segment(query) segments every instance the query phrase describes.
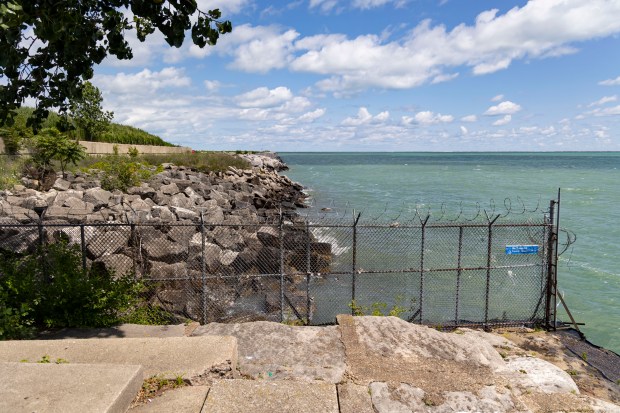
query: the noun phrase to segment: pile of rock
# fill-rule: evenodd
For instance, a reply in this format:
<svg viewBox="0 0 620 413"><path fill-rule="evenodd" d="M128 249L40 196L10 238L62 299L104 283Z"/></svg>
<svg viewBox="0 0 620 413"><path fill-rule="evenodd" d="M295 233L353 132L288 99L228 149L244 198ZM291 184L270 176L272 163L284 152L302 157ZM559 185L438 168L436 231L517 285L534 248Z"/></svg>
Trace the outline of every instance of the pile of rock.
<svg viewBox="0 0 620 413"><path fill-rule="evenodd" d="M115 274L133 273L147 280L158 280L158 288L152 299L154 304L160 305L196 320L209 321L250 316L257 313L266 318L280 312L280 272L288 274L284 293L287 304L305 314L307 310L304 280L307 272L325 272L331 264L331 245L316 242L294 209L303 206L304 197L302 186L277 173L274 167L242 170L231 167L224 173L202 173L180 166L165 163L164 170L140 186L128 188L127 193L102 190L96 174L76 173L57 179L51 191L41 192L19 185L8 191L0 192L0 248L19 253L31 252L38 245L39 233L37 226L21 227L15 225L39 223L36 207L46 207L41 220L48 243L61 238L82 246L88 262ZM257 278L258 274L274 274Z"/></svg>

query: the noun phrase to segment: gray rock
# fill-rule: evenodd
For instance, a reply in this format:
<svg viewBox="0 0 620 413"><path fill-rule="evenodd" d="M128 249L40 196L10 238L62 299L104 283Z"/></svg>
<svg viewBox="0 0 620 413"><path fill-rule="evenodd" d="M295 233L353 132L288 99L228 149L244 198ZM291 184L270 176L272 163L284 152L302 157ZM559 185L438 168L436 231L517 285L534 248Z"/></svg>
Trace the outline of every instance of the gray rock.
<svg viewBox="0 0 620 413"><path fill-rule="evenodd" d="M174 183L173 183L166 185L162 185L159 189L159 191L163 193L165 195L174 195L179 193L180 192L179 187Z"/></svg>
<svg viewBox="0 0 620 413"><path fill-rule="evenodd" d="M257 236L260 241L266 246L273 247L279 247L280 243L279 237L279 233L278 229L272 226L262 226L257 232Z"/></svg>
<svg viewBox="0 0 620 413"><path fill-rule="evenodd" d="M171 241L185 245L188 245L190 240L196 232L195 226L185 225L175 225L168 231L167 236ZM184 224L188 224L192 222L184 222Z"/></svg>
<svg viewBox="0 0 620 413"><path fill-rule="evenodd" d="M112 254L101 257L94 262L94 265L101 265L104 269L110 273L114 274L115 278L118 278L125 275L131 274L134 270L133 261L131 258L121 254Z"/></svg>
<svg viewBox="0 0 620 413"><path fill-rule="evenodd" d="M158 218L159 218L163 221L176 221L177 219L175 214L166 206L153 206L151 212L152 216Z"/></svg>
<svg viewBox="0 0 620 413"><path fill-rule="evenodd" d="M156 192L152 199L157 204L163 206L168 205L171 196L163 194L161 191L156 191Z"/></svg>
<svg viewBox="0 0 620 413"><path fill-rule="evenodd" d="M510 370L516 373L511 376L512 381L518 383L519 387L545 393L572 393L579 394L579 389L568 373L554 365L542 359L531 357L514 357L507 360L506 367Z"/></svg>
<svg viewBox="0 0 620 413"><path fill-rule="evenodd" d="M140 198L138 198L130 203L131 209L134 211L149 211L151 210L151 206L146 202Z"/></svg>
<svg viewBox="0 0 620 413"><path fill-rule="evenodd" d="M183 193L179 193L179 194L174 195L170 198L169 205L171 207L178 207L188 209L192 208L195 205L193 201L185 195Z"/></svg>
<svg viewBox="0 0 620 413"><path fill-rule="evenodd" d="M94 205L94 208L98 209L107 205L111 197L112 193L108 191L101 188L95 187L97 188L92 188L84 191L83 200L90 203Z"/></svg>
<svg viewBox="0 0 620 413"><path fill-rule="evenodd" d="M169 240L163 237L151 239L144 242L143 248L147 255L151 260L169 263L174 263L180 261L185 261L187 258L188 246L169 241Z"/></svg>
<svg viewBox="0 0 620 413"><path fill-rule="evenodd" d="M180 207L170 207L170 208L177 216L179 220L186 219L193 220L199 217L198 213L188 209Z"/></svg>
<svg viewBox="0 0 620 413"><path fill-rule="evenodd" d="M71 183L68 181L62 178L57 178L53 186L53 189L55 189L59 191L66 191L70 189Z"/></svg>
<svg viewBox="0 0 620 413"><path fill-rule="evenodd" d="M111 230L107 228L102 230L98 228L93 236L91 242L87 244L86 249L89 258L94 260L107 255L115 254L127 245L130 235L130 231L125 229Z"/></svg>

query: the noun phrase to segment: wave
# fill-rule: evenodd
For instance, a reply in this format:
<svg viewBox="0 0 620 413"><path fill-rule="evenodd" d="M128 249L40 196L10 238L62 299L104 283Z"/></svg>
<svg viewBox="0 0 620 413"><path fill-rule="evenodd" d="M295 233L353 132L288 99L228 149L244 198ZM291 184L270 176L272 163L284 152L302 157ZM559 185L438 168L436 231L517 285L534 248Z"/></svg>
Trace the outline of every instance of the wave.
<svg viewBox="0 0 620 413"><path fill-rule="evenodd" d="M332 233L330 233L330 228L312 228L311 231L314 236L319 242L328 243L332 245L331 251L335 256L339 256L349 251L351 247L341 246L340 245L336 236Z"/></svg>

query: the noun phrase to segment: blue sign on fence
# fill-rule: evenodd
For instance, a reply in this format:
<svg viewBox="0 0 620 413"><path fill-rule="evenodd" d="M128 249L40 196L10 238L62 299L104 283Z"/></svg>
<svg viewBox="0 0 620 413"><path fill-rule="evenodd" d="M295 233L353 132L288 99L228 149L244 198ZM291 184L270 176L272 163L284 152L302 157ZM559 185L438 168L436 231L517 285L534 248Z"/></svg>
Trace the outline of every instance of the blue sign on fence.
<svg viewBox="0 0 620 413"><path fill-rule="evenodd" d="M537 245L507 245L505 250L507 255L526 254L537 254L539 250L539 246Z"/></svg>

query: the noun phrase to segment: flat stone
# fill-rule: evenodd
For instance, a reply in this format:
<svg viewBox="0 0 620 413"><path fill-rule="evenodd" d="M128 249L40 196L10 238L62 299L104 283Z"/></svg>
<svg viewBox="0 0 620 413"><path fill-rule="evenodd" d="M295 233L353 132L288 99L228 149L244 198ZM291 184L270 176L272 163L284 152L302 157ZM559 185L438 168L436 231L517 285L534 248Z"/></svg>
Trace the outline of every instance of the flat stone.
<svg viewBox="0 0 620 413"><path fill-rule="evenodd" d="M52 188L61 191L65 191L69 189L71 184L70 182L66 180L61 178L57 178Z"/></svg>
<svg viewBox="0 0 620 413"><path fill-rule="evenodd" d="M248 412L257 413L291 412L300 413L339 413L336 388L333 384L318 382L270 381L242 380L220 380L213 383L203 408L203 412L216 413Z"/></svg>
<svg viewBox="0 0 620 413"><path fill-rule="evenodd" d="M159 189L159 191L165 195L174 195L179 193L180 191L178 187L175 183L173 183L166 185L162 185Z"/></svg>
<svg viewBox="0 0 620 413"><path fill-rule="evenodd" d="M317 327L307 326L295 327L273 322L259 321L250 323L228 324L212 323L198 327L191 335L195 336L222 335L237 337L239 349L239 368L241 373L256 378L291 379L310 381L319 379L329 383L341 383L346 368L344 348L340 339L340 334L337 326Z"/></svg>
<svg viewBox="0 0 620 413"><path fill-rule="evenodd" d="M37 361L44 355L48 355L51 360L63 359L71 363L100 364L143 365L145 378L160 374L165 378L173 379L181 373L185 379L198 380L213 371L234 373L237 360L237 343L234 337L205 336L200 337L134 338L123 338L111 340L89 339L77 339L4 341L0 342L0 362L18 362L22 360Z"/></svg>
<svg viewBox="0 0 620 413"><path fill-rule="evenodd" d="M337 387L340 410L340 413L374 413L369 387L364 385L359 385L348 382L343 384L339 384Z"/></svg>
<svg viewBox="0 0 620 413"><path fill-rule="evenodd" d="M3 383L0 387L0 411L13 413L48 412L78 413L87 412L117 413L125 412L141 387L143 379L142 367L138 365L82 364L57 364L23 363L0 363L0 374L3 378Z"/></svg>
<svg viewBox="0 0 620 413"><path fill-rule="evenodd" d="M198 217L198 213L189 209L178 207L171 206L170 209L175 212L179 220L186 219L194 219Z"/></svg>
<svg viewBox="0 0 620 413"><path fill-rule="evenodd" d="M176 412L180 413L191 412L201 412L210 387L205 386L186 386L164 392L161 396L153 398L148 403L136 406L128 410L129 413L165 413Z"/></svg>
<svg viewBox="0 0 620 413"><path fill-rule="evenodd" d="M117 326L105 328L65 328L57 331L42 333L38 338L47 340L66 339L78 339L97 338L102 339L113 338L152 338L183 337L185 334L186 324L170 325L142 325L125 323Z"/></svg>
<svg viewBox="0 0 620 413"><path fill-rule="evenodd" d="M579 389L569 374L558 367L542 359L531 357L512 357L507 360L506 365L508 369L516 373L512 378L520 387L533 390L544 393L572 393L579 394Z"/></svg>

